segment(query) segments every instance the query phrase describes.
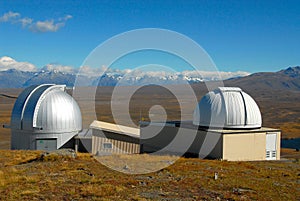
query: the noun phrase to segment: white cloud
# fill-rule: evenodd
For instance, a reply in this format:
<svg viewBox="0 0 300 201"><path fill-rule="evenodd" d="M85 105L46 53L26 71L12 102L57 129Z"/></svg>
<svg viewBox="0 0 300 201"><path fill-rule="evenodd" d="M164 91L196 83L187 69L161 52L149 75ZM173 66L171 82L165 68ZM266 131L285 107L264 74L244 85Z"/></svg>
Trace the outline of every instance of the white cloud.
<svg viewBox="0 0 300 201"><path fill-rule="evenodd" d="M73 17L70 15L66 15L63 17L56 19L57 20L51 19L45 20L43 21L39 20L35 22L32 18L26 17L21 17L21 14L16 12L9 11L2 16L0 18L0 22L5 22L13 24L20 24L24 28L28 28L30 31L35 32L55 32L59 30L60 28L64 27L67 21Z"/></svg>
<svg viewBox="0 0 300 201"><path fill-rule="evenodd" d="M32 24L29 28L31 31L36 32L55 32L60 29L60 28L65 26L66 21L72 18L72 16L70 15L66 15L66 16L62 18L58 18L60 19L56 21L54 20L37 21L37 22Z"/></svg>
<svg viewBox="0 0 300 201"><path fill-rule="evenodd" d="M52 20L49 20L45 21L39 21L31 25L29 29L34 32L55 32L60 28L64 26L64 23L54 23L54 21Z"/></svg>
<svg viewBox="0 0 300 201"><path fill-rule="evenodd" d="M246 76L250 74L249 72L239 71L233 72L215 71L185 71L181 72L182 75L192 77L199 77L199 76L204 80L221 80L219 79L225 80L234 77L241 77Z"/></svg>
<svg viewBox="0 0 300 201"><path fill-rule="evenodd" d="M41 69L41 70L50 71L57 71L65 73L76 73L76 69L74 69L74 68L70 66L66 66L58 64L48 64Z"/></svg>
<svg viewBox="0 0 300 201"><path fill-rule="evenodd" d="M74 16L70 15L66 15L65 17L61 18L59 18L59 21L66 21L72 18Z"/></svg>
<svg viewBox="0 0 300 201"><path fill-rule="evenodd" d="M249 72L239 71L235 72L215 71L198 71L192 70L179 72L163 71L144 71L140 69L133 70L131 69L126 69L122 70L116 69L109 69L109 70L105 72L109 75L113 75L116 74L123 77L127 79L134 78L144 78L146 77L173 80L180 80L199 81L220 80L224 80L235 77L242 77L246 76L250 74Z"/></svg>
<svg viewBox="0 0 300 201"><path fill-rule="evenodd" d="M31 25L33 20L30 18L24 17L26 18L23 18L19 19L20 24L21 23L23 28L24 28L30 25L30 23Z"/></svg>
<svg viewBox="0 0 300 201"><path fill-rule="evenodd" d="M35 66L35 65L32 64L28 62L19 62L15 60L10 57L6 56L4 56L0 58L0 71L5 71L10 69L14 69L22 71L35 71L37 70Z"/></svg>
<svg viewBox="0 0 300 201"><path fill-rule="evenodd" d="M78 69L71 67L73 66L69 66L58 64L48 64L44 66L45 67L39 69L34 65L28 62L19 62L12 58L7 56L2 56L4 57L0 57L0 71L5 71L10 69L14 69L22 71L28 71L32 72L41 71L57 71L65 73L73 73L73 74L77 73Z"/></svg>
<svg viewBox="0 0 300 201"><path fill-rule="evenodd" d="M20 15L20 14L16 12L9 11L9 12L4 14L4 15L0 17L0 22L12 22L21 16Z"/></svg>
<svg viewBox="0 0 300 201"><path fill-rule="evenodd" d="M79 70L78 75L82 75L90 77L96 77L100 76L109 69L105 66L100 67L102 68L92 68L88 66L81 66Z"/></svg>
<svg viewBox="0 0 300 201"><path fill-rule="evenodd" d="M223 80L228 79L234 77L242 77L250 75L250 74L249 72L241 71L238 71L234 72L220 72L220 76L221 76Z"/></svg>

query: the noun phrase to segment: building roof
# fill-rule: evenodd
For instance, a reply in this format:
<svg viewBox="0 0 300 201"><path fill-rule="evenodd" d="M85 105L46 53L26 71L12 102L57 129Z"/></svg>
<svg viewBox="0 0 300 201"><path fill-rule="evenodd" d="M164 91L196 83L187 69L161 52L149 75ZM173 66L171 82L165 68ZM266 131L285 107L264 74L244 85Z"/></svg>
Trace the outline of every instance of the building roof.
<svg viewBox="0 0 300 201"><path fill-rule="evenodd" d="M95 120L90 126L90 128L102 130L106 131L120 134L127 135L131 137L139 138L140 136L140 129L138 128L129 127L121 125L109 123L101 121L99 121Z"/></svg>
<svg viewBox="0 0 300 201"><path fill-rule="evenodd" d="M256 133L277 132L281 132L281 130L276 128L260 127L261 128L250 129L252 130L241 128L243 129L235 129L237 128L231 129L226 128L228 129L219 128L215 127L215 128L203 127L199 127L199 126L194 124L193 121L168 121L168 123L162 122L148 122L144 121L140 123L141 127L141 128L147 126L151 125L153 126L157 126L164 127L162 126L171 127L178 127L186 129L197 130L203 131L211 133L216 133L224 135L229 134L243 134Z"/></svg>
<svg viewBox="0 0 300 201"><path fill-rule="evenodd" d="M21 130L28 130L43 133L51 132L52 133L81 131L82 127L82 123L81 114L79 107L74 99L70 95L65 92L65 85L42 84L44 85L32 86L28 87L21 93L16 101L12 112L11 123L11 128Z"/></svg>
<svg viewBox="0 0 300 201"><path fill-rule="evenodd" d="M251 96L244 92L240 88L234 87L220 87L213 91L209 92L201 99L196 108L194 112L194 116L193 123L200 126L207 127L216 128L239 129L249 129L260 128L262 125L262 119L260 111L258 106Z"/></svg>

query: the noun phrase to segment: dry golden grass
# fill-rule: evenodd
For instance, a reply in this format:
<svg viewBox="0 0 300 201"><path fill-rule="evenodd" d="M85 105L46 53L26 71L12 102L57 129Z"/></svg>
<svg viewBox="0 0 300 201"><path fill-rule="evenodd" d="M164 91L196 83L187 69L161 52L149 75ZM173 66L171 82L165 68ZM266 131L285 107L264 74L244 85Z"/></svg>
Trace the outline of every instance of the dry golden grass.
<svg viewBox="0 0 300 201"><path fill-rule="evenodd" d="M156 156L145 154L129 154L131 155L123 154L125 155L115 154L117 155L103 156L99 156L95 157L95 159L104 165L114 170L125 173L130 174L143 174L156 171L164 168L167 167L175 162L180 157L176 156L171 156L167 155L163 156Z"/></svg>
<svg viewBox="0 0 300 201"><path fill-rule="evenodd" d="M110 169L102 165L87 154L79 154L76 159L62 157L58 157L51 161L40 160L40 152L32 151L0 151L0 200L299 200L300 196L299 182L300 176L300 162L295 160L282 162L278 161L268 162L236 162L218 161L195 159L187 159L181 158L174 164L158 172L140 175L130 175L121 173ZM156 160L165 160L168 156L143 156L145 162ZM219 178L215 181L214 176L214 172L218 172Z"/></svg>

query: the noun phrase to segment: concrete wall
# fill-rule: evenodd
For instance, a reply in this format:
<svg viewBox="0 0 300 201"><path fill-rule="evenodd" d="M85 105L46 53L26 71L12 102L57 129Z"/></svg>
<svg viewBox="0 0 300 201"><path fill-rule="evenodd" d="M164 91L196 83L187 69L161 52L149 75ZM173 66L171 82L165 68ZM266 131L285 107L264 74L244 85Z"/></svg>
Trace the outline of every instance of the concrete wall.
<svg viewBox="0 0 300 201"><path fill-rule="evenodd" d="M77 133L78 132L62 133L46 133L48 134L42 133L34 132L19 130L13 130L12 128L11 139L11 149L17 149L32 150L36 150L36 140L41 139L57 139L57 149L61 148L64 145L70 141Z"/></svg>
<svg viewBox="0 0 300 201"><path fill-rule="evenodd" d="M221 133L209 132L210 131L199 130L193 143L190 148L189 147L188 153L192 153L197 154L196 156L200 158L219 159L223 158L222 157L223 150L222 135Z"/></svg>
<svg viewBox="0 0 300 201"><path fill-rule="evenodd" d="M168 154L183 155L192 157L209 158L222 158L222 139L220 133L213 133L201 130L197 130L193 129L168 126L149 125L146 127L141 127L141 141L140 139L141 147L141 152L144 153Z"/></svg>
<svg viewBox="0 0 300 201"><path fill-rule="evenodd" d="M75 151L86 153L91 153L92 151L92 137L88 138L76 138L75 143Z"/></svg>
<svg viewBox="0 0 300 201"><path fill-rule="evenodd" d="M24 133L16 131L12 131L11 136L11 149L14 150L22 149L25 150L35 149L35 147L33 148L31 148L31 134L29 133Z"/></svg>
<svg viewBox="0 0 300 201"><path fill-rule="evenodd" d="M142 127L140 132L141 136L140 142L141 146L141 153L148 153L159 152L162 154L174 154L179 151L179 147L173 146L169 146L169 148L165 150L165 147L168 147L178 132L178 128L174 127L162 126L150 126L150 125L146 127Z"/></svg>

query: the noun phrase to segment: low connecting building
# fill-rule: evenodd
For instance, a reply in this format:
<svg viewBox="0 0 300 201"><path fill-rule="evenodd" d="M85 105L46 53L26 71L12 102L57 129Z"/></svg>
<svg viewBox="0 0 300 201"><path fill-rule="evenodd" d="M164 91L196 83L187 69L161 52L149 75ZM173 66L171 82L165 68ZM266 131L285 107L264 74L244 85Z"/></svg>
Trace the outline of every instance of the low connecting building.
<svg viewBox="0 0 300 201"><path fill-rule="evenodd" d="M135 154L140 153L140 129L109 123L101 121L95 121L89 126L92 130L92 154L97 155L120 154Z"/></svg>

